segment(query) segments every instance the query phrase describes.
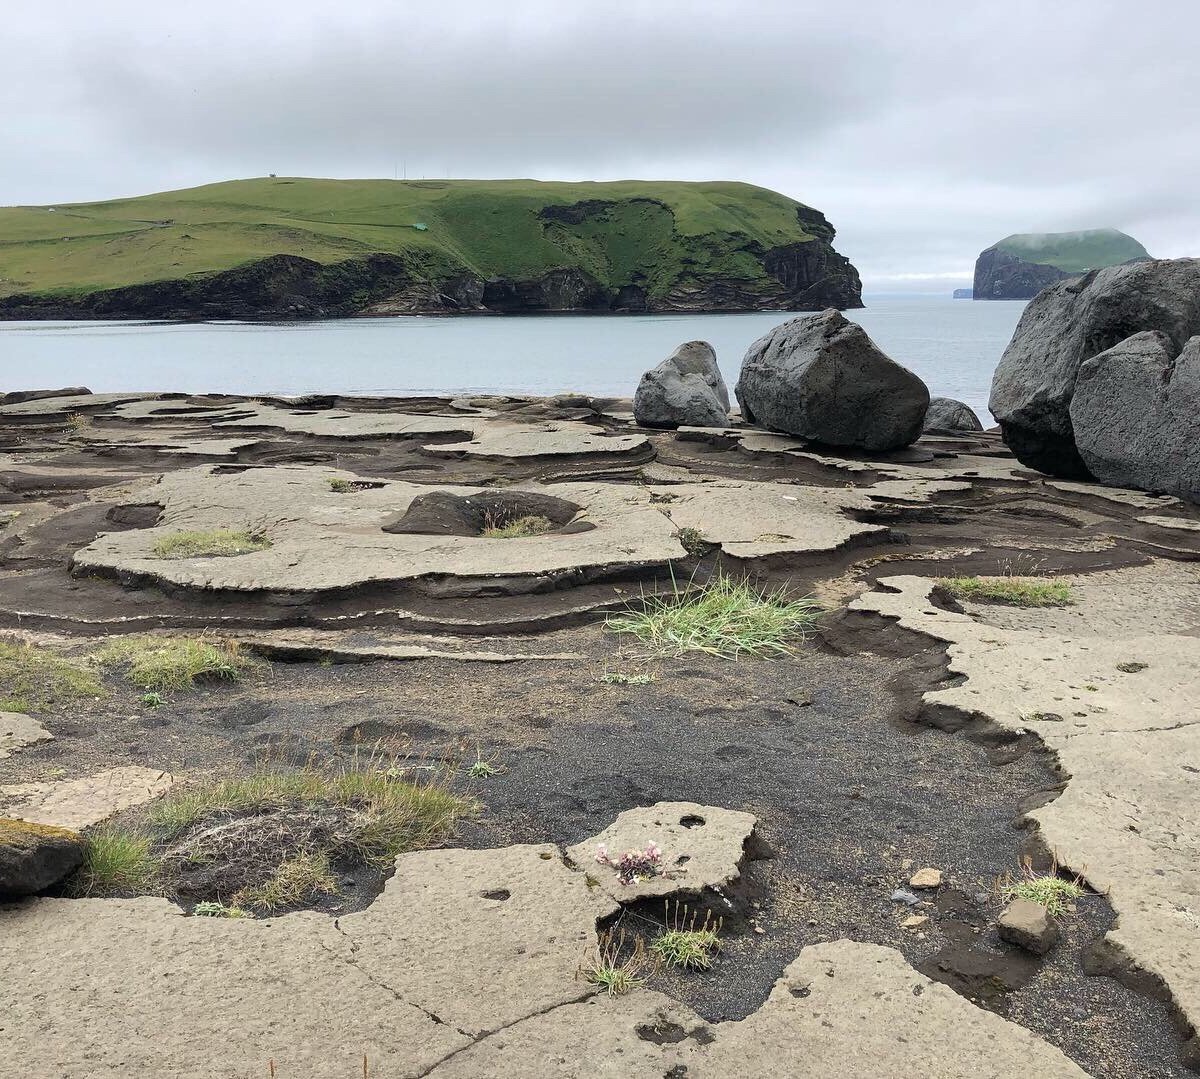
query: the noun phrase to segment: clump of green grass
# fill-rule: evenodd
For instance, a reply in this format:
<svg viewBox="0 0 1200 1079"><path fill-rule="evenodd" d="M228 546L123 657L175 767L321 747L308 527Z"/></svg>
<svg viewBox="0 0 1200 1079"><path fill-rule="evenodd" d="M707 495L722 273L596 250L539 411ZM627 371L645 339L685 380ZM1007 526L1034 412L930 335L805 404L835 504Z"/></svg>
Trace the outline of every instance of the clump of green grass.
<svg viewBox="0 0 1200 1079"><path fill-rule="evenodd" d="M203 901L195 904L191 912L192 916L237 919L250 918L249 912L244 908L234 905L230 906L218 901Z"/></svg>
<svg viewBox="0 0 1200 1079"><path fill-rule="evenodd" d="M1001 882L1001 892L1008 899L1022 898L1043 906L1050 915L1059 916L1066 913L1069 904L1083 896L1085 891L1080 878L1068 879L1058 875L1056 861L1047 873L1037 873L1028 860L1024 860L1021 877L1015 879L1009 876Z"/></svg>
<svg viewBox="0 0 1200 1079"><path fill-rule="evenodd" d="M471 778L478 779L490 778L501 773L503 769L495 764L495 756L488 758L483 758L481 749L477 746L476 759L468 769L468 774Z"/></svg>
<svg viewBox="0 0 1200 1079"><path fill-rule="evenodd" d="M243 889L234 896L235 903L271 912L305 903L319 896L335 894L339 891L328 852L305 852L287 859L279 865L269 879L261 884Z"/></svg>
<svg viewBox="0 0 1200 1079"><path fill-rule="evenodd" d="M162 537L153 545L152 552L154 556L163 559L183 559L197 557L222 557L235 556L265 550L273 545L263 533L244 530L215 529L206 531L181 531Z"/></svg>
<svg viewBox="0 0 1200 1079"><path fill-rule="evenodd" d="M142 894L154 890L159 882L159 862L152 849L153 841L151 836L140 832L111 827L98 831L87 837L87 847L83 863L71 879L71 891L80 896L121 894L125 893Z"/></svg>
<svg viewBox="0 0 1200 1079"><path fill-rule="evenodd" d="M747 580L718 574L699 589L681 590L677 585L670 597L644 600L642 609L609 618L605 626L612 633L631 634L658 653L678 655L692 650L726 658L788 655L820 616L820 608L810 597L793 598L782 588L766 593Z"/></svg>
<svg viewBox="0 0 1200 1079"><path fill-rule="evenodd" d="M712 545L705 540L703 534L700 530L690 527L682 527L675 533L675 537L691 557L702 557Z"/></svg>
<svg viewBox="0 0 1200 1079"><path fill-rule="evenodd" d="M616 932L600 933L597 946L586 953L575 976L597 986L610 996L624 995L642 983L646 974L652 972L657 966L657 957L651 954L640 937L636 939L633 948L626 954L626 934L623 928Z"/></svg>
<svg viewBox="0 0 1200 1079"><path fill-rule="evenodd" d="M160 707L166 702L159 692L146 692L141 695L139 699L142 704L147 707L154 708Z"/></svg>
<svg viewBox="0 0 1200 1079"><path fill-rule="evenodd" d="M329 481L329 486L332 492L337 493L350 493L354 491L354 486L352 482L341 478L331 478Z"/></svg>
<svg viewBox="0 0 1200 1079"><path fill-rule="evenodd" d="M141 635L111 641L96 653L96 658L103 664L125 667L125 677L132 684L148 691L141 700L152 707L162 703L160 692L192 689L199 680L237 681L248 671L260 666L260 662L244 654L237 642L210 637L163 636Z"/></svg>
<svg viewBox="0 0 1200 1079"><path fill-rule="evenodd" d="M24 643L0 641L0 711L30 712L104 694L104 689L90 670L49 650Z"/></svg>
<svg viewBox="0 0 1200 1079"><path fill-rule="evenodd" d="M350 855L377 866L387 866L399 853L431 846L449 836L458 820L477 811L476 803L452 792L444 781L415 782L391 777L386 771L359 762L333 774L312 768L292 772L265 768L249 774L175 788L151 807L147 818L165 839L175 838L197 824L210 818L259 814L291 808L329 808L345 810L349 824L339 855Z"/></svg>
<svg viewBox="0 0 1200 1079"><path fill-rule="evenodd" d="M601 679L605 684L622 685L643 685L653 683L656 679L656 675L648 672L634 672L612 671L606 670Z"/></svg>
<svg viewBox="0 0 1200 1079"><path fill-rule="evenodd" d="M496 517L485 514L484 525L480 533L481 537L496 539L525 538L545 534L552 530L554 525L547 517L539 515L527 515L507 520L502 517Z"/></svg>
<svg viewBox="0 0 1200 1079"><path fill-rule="evenodd" d="M666 914L666 929L652 942L651 949L661 960L669 965L691 970L706 970L711 967L713 953L720 949L719 935L722 923L712 918L711 912L706 912L702 921L697 912L689 912L687 906L676 901L673 913L668 900L665 904Z"/></svg>
<svg viewBox="0 0 1200 1079"><path fill-rule="evenodd" d="M954 597L971 601L994 602L1023 607L1037 607L1066 606L1074 601L1072 589L1066 582L1047 579L1012 577L982 577L972 576L940 579L938 583L944 590Z"/></svg>

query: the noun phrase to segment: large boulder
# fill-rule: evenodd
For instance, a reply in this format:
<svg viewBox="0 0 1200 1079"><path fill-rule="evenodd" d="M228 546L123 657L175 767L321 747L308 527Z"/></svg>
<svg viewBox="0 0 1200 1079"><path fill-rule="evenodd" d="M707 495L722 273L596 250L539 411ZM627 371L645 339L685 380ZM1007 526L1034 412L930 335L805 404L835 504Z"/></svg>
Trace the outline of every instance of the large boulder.
<svg viewBox="0 0 1200 1079"><path fill-rule="evenodd" d="M983 426L974 410L963 402L945 397L933 397L930 402L923 424L923 430L927 432L935 431L958 432L979 432L983 430Z"/></svg>
<svg viewBox="0 0 1200 1079"><path fill-rule="evenodd" d="M1190 337L1200 334L1200 259L1150 260L1112 267L1050 286L1028 304L996 370L988 406L1000 424L1005 441L1022 463L1051 474L1069 478L1089 478L1089 470L1077 447L1071 413L1071 402L1081 365L1139 332L1157 330L1168 338L1176 356Z"/></svg>
<svg viewBox="0 0 1200 1079"><path fill-rule="evenodd" d="M876 346L863 329L831 308L818 314L798 317L780 325L751 345L745 356L735 392L747 421L826 445L883 451L906 446L918 438L930 401L927 387L917 375L893 361Z"/></svg>
<svg viewBox="0 0 1200 1079"><path fill-rule="evenodd" d="M673 428L681 426L723 427L728 425L729 396L712 347L705 341L691 341L680 345L668 358L642 376L634 396L633 407L635 419L643 426Z"/></svg>
<svg viewBox="0 0 1200 1079"><path fill-rule="evenodd" d="M1137 334L1081 364L1070 406L1070 415L1078 450L1091 475L1105 483L1173 494L1200 503L1200 335L1190 338L1179 353L1170 338L1157 330Z"/></svg>
<svg viewBox="0 0 1200 1079"><path fill-rule="evenodd" d="M60 881L81 864L86 853L86 841L78 833L64 828L0 817L0 897L16 897L36 894Z"/></svg>

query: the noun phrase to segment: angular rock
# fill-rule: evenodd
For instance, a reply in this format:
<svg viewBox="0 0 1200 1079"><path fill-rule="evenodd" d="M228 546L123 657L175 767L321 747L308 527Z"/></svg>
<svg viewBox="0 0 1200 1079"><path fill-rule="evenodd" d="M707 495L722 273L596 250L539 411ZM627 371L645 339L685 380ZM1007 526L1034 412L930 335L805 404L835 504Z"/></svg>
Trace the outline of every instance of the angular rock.
<svg viewBox="0 0 1200 1079"><path fill-rule="evenodd" d="M909 882L910 886L917 889L935 889L941 886L942 880L941 870L927 866L914 873Z"/></svg>
<svg viewBox="0 0 1200 1079"><path fill-rule="evenodd" d="M691 341L680 345L668 358L642 376L633 399L634 415L639 425L672 429L680 426L723 427L728 425L729 398L712 346L705 341Z"/></svg>
<svg viewBox="0 0 1200 1079"><path fill-rule="evenodd" d="M1004 940L1038 955L1045 955L1059 939L1060 931L1054 919L1042 905L1028 899L1018 898L1011 901L1001 914L998 921L998 935Z"/></svg>
<svg viewBox="0 0 1200 1079"><path fill-rule="evenodd" d="M1056 284L1040 292L1025 310L994 374L989 407L1000 423L1004 439L1023 464L1065 478L1088 478L1089 470L1076 445L1070 407L1081 365L1141 331L1157 330L1168 337L1177 356L1188 339L1200 333L1200 259L1155 260L1112 267Z"/></svg>
<svg viewBox="0 0 1200 1079"><path fill-rule="evenodd" d="M923 424L923 432L935 431L983 431L983 426L974 410L961 401L943 397L933 397L930 402Z"/></svg>
<svg viewBox="0 0 1200 1079"><path fill-rule="evenodd" d="M37 720L22 713L0 712L0 760L8 757L14 751L42 741L52 740L54 736Z"/></svg>
<svg viewBox="0 0 1200 1079"><path fill-rule="evenodd" d="M625 902L652 896L666 896L679 892L698 892L708 888L722 888L739 878L745 845L758 822L752 814L686 802L664 802L625 811L605 831L566 850L566 854L578 867L599 881L601 888L618 901ZM603 845L614 862L627 850L644 851L652 841L662 852L661 868L656 875L626 884L622 883L615 868L596 862L597 849Z"/></svg>
<svg viewBox="0 0 1200 1079"><path fill-rule="evenodd" d="M929 405L929 391L920 378L885 355L861 328L833 309L785 322L751 345L745 357L735 392L747 421L827 445L852 447L873 451L897 449L917 439Z"/></svg>
<svg viewBox="0 0 1200 1079"><path fill-rule="evenodd" d="M81 864L86 850L86 841L77 833L67 829L0 817L0 897L15 897L33 895L60 881Z"/></svg>
<svg viewBox="0 0 1200 1079"><path fill-rule="evenodd" d="M1178 352L1168 336L1156 330L1136 334L1081 365L1070 405L1070 416L1079 453L1091 474L1105 483L1173 494L1200 503L1200 336L1192 337Z"/></svg>

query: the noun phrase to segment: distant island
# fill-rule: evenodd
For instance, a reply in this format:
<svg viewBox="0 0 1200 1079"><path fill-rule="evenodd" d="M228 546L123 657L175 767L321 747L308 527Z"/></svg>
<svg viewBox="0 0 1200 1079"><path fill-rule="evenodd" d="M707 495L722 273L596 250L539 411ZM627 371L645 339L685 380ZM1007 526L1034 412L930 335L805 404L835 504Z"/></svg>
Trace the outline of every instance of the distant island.
<svg viewBox="0 0 1200 1079"><path fill-rule="evenodd" d="M776 192L744 183L641 181L563 183L526 180L340 180L266 177L133 198L85 204L0 208L0 318L302 319L364 315L486 313L810 310L862 307L858 270L832 247L835 231L819 211Z"/></svg>
<svg viewBox="0 0 1200 1079"><path fill-rule="evenodd" d="M1065 278L1079 275L1091 270L1149 258L1148 251L1136 240L1112 227L1071 232L1011 235L981 253L975 264L973 300L1030 299L1047 286Z"/></svg>

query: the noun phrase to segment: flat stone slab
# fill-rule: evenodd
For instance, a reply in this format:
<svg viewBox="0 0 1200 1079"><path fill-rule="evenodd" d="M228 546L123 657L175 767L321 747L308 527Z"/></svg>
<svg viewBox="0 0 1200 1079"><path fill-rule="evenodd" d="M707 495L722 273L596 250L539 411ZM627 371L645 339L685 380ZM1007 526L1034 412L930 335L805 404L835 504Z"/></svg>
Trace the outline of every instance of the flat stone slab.
<svg viewBox="0 0 1200 1079"><path fill-rule="evenodd" d="M384 438L416 438L437 435L472 437L482 420L473 416L443 416L394 412L355 412L339 409L316 410L283 408L270 404L247 402L236 405L236 417L215 420L212 425L216 431L244 428L275 428L294 434L341 439Z"/></svg>
<svg viewBox="0 0 1200 1079"><path fill-rule="evenodd" d="M1033 731L1057 757L1070 781L1060 798L1030 813L1061 863L1107 895L1120 920L1105 938L1114 951L1161 979L1192 1026L1200 1023L1200 770L1200 566L1165 562L1071 580L1079 600L1075 607L1047 610L975 605L965 615L940 609L930 600L935 581L910 575L880 580L887 591L866 593L849 605L852 610L878 613L907 629L947 642L951 673L966 676L962 684L925 693L925 703L988 720L1011 732Z"/></svg>
<svg viewBox="0 0 1200 1079"><path fill-rule="evenodd" d="M1141 509L1156 509L1178 504L1180 500L1174 496L1166 495L1153 495L1135 490L1105 486L1098 484L1064 480L1048 479L1044 481L1047 486L1064 492L1100 498L1121 505Z"/></svg>
<svg viewBox="0 0 1200 1079"><path fill-rule="evenodd" d="M178 781L177 777L164 771L137 766L126 766L105 770L87 777L57 782L19 784L0 788L0 804L4 804L4 815L21 820L79 830L101 822L126 809L147 803L161 796Z"/></svg>
<svg viewBox="0 0 1200 1079"><path fill-rule="evenodd" d="M1158 515L1147 515L1136 518L1139 522L1173 530L1196 532L1200 532L1200 520L1196 520Z"/></svg>
<svg viewBox="0 0 1200 1079"><path fill-rule="evenodd" d="M137 500L160 502L165 508L157 527L104 534L73 556L76 570L136 575L191 588L244 591L315 592L361 585L446 577L489 578L488 588L500 590L505 579L525 581L508 585L514 592L542 587L556 576L594 569L657 566L685 555L670 523L652 503L647 489L606 484L517 485L504 491L538 491L581 506L581 521L595 525L591 530L504 540L479 537L384 532L428 486L397 481L349 494L331 490L331 480L356 481L354 474L319 466L280 466L223 474L206 465L171 473L151 490L138 492ZM262 530L273 543L269 549L238 556L166 560L152 556L158 539L182 530L231 528ZM478 488L437 486L439 493L464 496L481 494Z"/></svg>
<svg viewBox="0 0 1200 1079"><path fill-rule="evenodd" d="M566 850L568 858L597 881L607 893L620 902L706 890L720 891L739 878L745 845L758 822L752 814L688 802L661 802L649 807L640 807L625 811L605 831ZM660 873L625 885L614 867L595 861L601 845L615 862L627 850L644 851L650 842L655 842L663 854Z"/></svg>
<svg viewBox="0 0 1200 1079"><path fill-rule="evenodd" d="M590 455L621 456L644 454L650 452L650 442L643 434L608 435L587 424L565 421L522 425L481 424L476 427L475 437L469 441L426 445L422 451L435 456L459 456L516 460L530 458Z"/></svg>
<svg viewBox="0 0 1200 1079"><path fill-rule="evenodd" d="M14 752L31 745L50 740L54 737L39 721L23 713L0 712L0 760L8 757Z"/></svg>
<svg viewBox="0 0 1200 1079"><path fill-rule="evenodd" d="M99 393L83 395L43 398L11 404L0 404L0 416L17 417L57 418L76 411L85 410L91 411L123 403L156 398L158 394L136 393Z"/></svg>
<svg viewBox="0 0 1200 1079"><path fill-rule="evenodd" d="M292 629L237 635L239 642L267 656L294 659L327 659L355 662L374 660L390 660L399 661L434 658L466 662L502 663L533 661L581 661L587 657L578 652L543 652L506 650L510 642L502 638L395 637L375 636L367 642L360 633L349 634L332 631ZM499 647L488 650L477 647L484 642Z"/></svg>

